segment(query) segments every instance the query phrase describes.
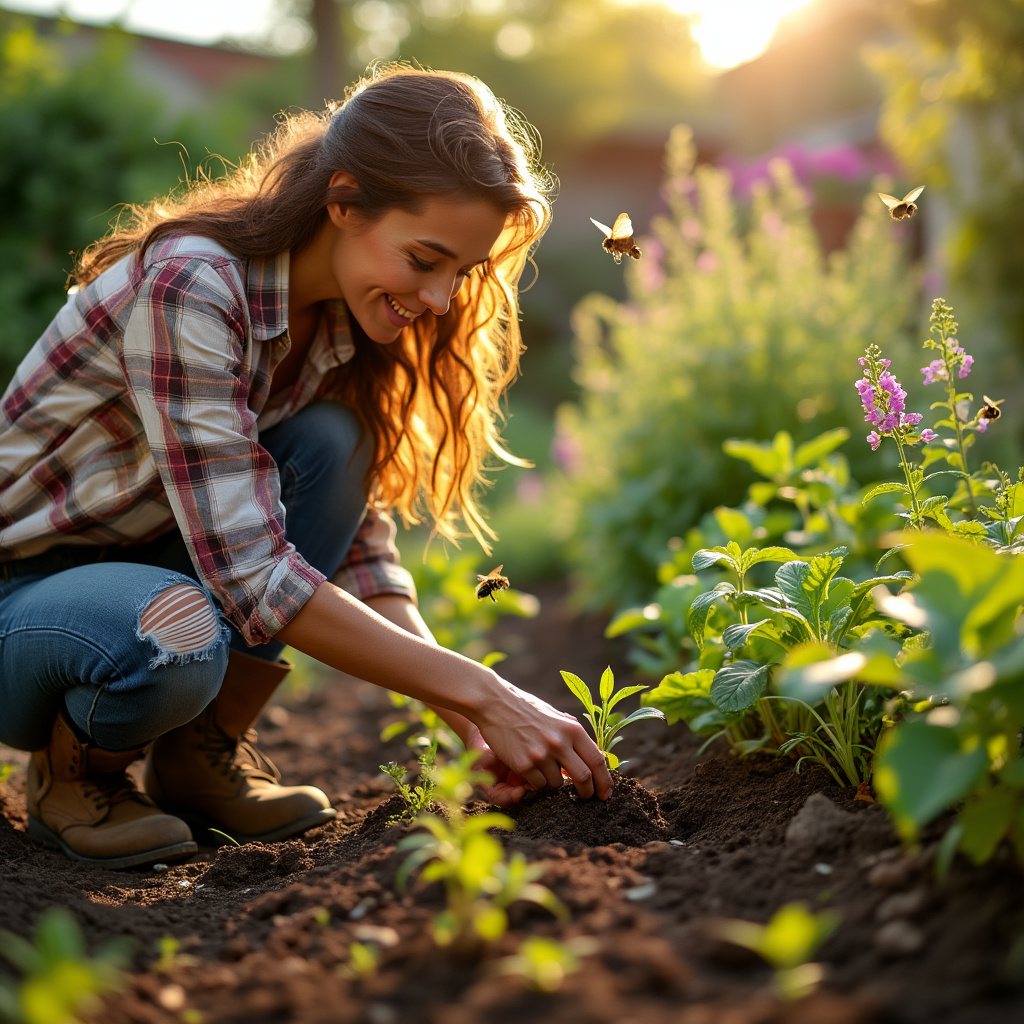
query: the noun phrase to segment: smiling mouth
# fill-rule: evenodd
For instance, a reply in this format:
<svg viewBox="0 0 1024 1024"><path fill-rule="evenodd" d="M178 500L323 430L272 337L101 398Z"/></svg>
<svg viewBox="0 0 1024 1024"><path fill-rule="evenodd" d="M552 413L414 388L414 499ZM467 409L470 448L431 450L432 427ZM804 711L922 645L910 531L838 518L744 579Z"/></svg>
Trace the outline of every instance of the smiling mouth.
<svg viewBox="0 0 1024 1024"><path fill-rule="evenodd" d="M392 308L402 317L409 320L415 319L418 314L415 313L409 310L396 301L391 295L386 295L387 299Z"/></svg>

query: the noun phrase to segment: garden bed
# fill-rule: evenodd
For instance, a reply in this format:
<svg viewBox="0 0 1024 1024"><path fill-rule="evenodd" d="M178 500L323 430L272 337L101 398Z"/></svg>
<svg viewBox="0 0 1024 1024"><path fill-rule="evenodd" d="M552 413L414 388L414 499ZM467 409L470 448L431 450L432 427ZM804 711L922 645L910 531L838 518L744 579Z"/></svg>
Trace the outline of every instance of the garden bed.
<svg viewBox="0 0 1024 1024"><path fill-rule="evenodd" d="M882 808L838 787L824 770L765 757L736 761L715 746L701 754L687 728L645 721L626 733L617 752L629 762L610 802L578 802L567 792L533 795L511 812L518 828L502 840L544 868L542 880L572 912L565 924L530 903L512 907L510 930L486 955L459 957L433 946L429 921L441 905L440 889L415 887L401 896L393 891L403 829L387 821L401 803L377 765L409 754L402 741L377 742L381 724L394 713L381 690L343 678L278 708L261 723L261 742L289 779L312 782L328 791L338 809L338 819L298 840L270 846L224 847L162 871L103 872L82 867L25 839L23 772L0 785L0 858L6 882L0 894L0 925L27 936L43 909L58 903L74 912L92 948L117 935L136 940L135 971L95 1018L107 1024L331 1022L480 1024L505 1021L732 1024L941 1021L945 1024L1024 1019L1024 881L1008 849L979 869L958 859L944 884L934 883L931 863L938 831L926 834L919 851L903 852ZM501 667L508 678L568 710L577 710L558 673L567 668L593 685L610 662L620 684L630 681L619 647L604 638L602 621L571 614L559 588L540 590L542 611L535 620L504 619L492 635L492 646L510 654ZM714 937L712 921L724 917L766 922L781 905L794 900L840 912L842 923L816 954L826 970L822 987L806 1000L784 1003L771 994L771 970L755 957ZM552 995L531 991L521 978L495 970L527 935L593 939L579 970ZM357 981L345 976L353 941L380 946L378 970ZM169 935L179 941L178 952L155 971L159 941Z"/></svg>

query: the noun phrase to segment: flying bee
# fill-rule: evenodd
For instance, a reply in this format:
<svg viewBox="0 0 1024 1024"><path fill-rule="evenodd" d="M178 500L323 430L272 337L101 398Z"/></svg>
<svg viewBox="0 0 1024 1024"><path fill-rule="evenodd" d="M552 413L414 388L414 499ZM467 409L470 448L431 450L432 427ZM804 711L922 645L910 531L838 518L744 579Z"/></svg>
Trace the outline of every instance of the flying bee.
<svg viewBox="0 0 1024 1024"><path fill-rule="evenodd" d="M985 405L979 412L979 417L991 421L997 420L1001 416L1001 412L998 406L1002 404L1004 400L993 400L988 397L983 395Z"/></svg>
<svg viewBox="0 0 1024 1024"><path fill-rule="evenodd" d="M623 212L616 219L613 227L611 228L591 217L592 223L606 236L602 244L604 249L613 256L616 263L620 263L623 255L628 255L635 259L640 259L642 252L634 243L632 223L627 213Z"/></svg>
<svg viewBox="0 0 1024 1024"><path fill-rule="evenodd" d="M882 193L877 193L889 210L891 218L897 221L911 217L916 213L918 208L915 202L924 190L924 186L920 186L907 193L901 201L890 195Z"/></svg>
<svg viewBox="0 0 1024 1024"><path fill-rule="evenodd" d="M499 565L486 575L477 575L478 583L475 592L477 599L481 600L489 596L495 602L494 592L510 588L510 583L507 577L500 574L504 565Z"/></svg>

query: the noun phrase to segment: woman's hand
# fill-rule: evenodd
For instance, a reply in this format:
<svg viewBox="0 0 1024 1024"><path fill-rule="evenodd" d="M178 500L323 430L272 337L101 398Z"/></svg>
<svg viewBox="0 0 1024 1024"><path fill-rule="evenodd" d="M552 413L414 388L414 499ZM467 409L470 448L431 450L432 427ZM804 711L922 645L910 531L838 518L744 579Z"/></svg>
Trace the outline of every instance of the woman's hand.
<svg viewBox="0 0 1024 1024"><path fill-rule="evenodd" d="M486 798L498 806L507 807L519 803L531 788L523 777L514 772L495 755L475 726L471 726L469 734L466 739L466 748L479 754L473 768L493 775L495 782L479 786Z"/></svg>
<svg viewBox="0 0 1024 1024"><path fill-rule="evenodd" d="M530 790L557 789L563 784L563 774L571 780L581 797L607 799L612 792L612 780L604 756L578 720L504 680L500 680L501 686L496 697L487 703L474 717L476 726L489 753L508 774L503 777L495 773L503 787L499 795L512 795L517 791L520 778ZM493 772L492 767L479 766Z"/></svg>

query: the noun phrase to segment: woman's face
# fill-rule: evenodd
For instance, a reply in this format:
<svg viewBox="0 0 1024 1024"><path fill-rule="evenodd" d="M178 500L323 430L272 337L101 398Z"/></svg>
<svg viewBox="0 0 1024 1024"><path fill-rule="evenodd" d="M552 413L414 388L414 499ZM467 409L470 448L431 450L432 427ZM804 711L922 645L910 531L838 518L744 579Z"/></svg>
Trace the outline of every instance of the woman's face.
<svg viewBox="0 0 1024 1024"><path fill-rule="evenodd" d="M329 268L338 294L367 335L378 344L389 344L397 339L401 331L426 312L442 315L471 272L477 272L486 261L505 224L505 215L494 205L483 199L450 199L441 197L427 200L418 213L393 208L378 219L368 223L351 208L332 206L330 220L333 230Z"/></svg>

